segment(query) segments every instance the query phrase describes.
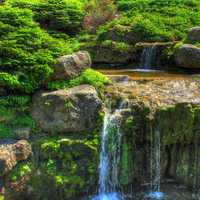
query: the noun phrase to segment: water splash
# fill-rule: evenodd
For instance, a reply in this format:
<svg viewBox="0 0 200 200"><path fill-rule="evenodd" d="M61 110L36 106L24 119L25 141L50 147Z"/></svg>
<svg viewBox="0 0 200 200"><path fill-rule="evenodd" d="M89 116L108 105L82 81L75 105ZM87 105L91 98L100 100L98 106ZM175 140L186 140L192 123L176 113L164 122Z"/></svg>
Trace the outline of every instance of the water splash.
<svg viewBox="0 0 200 200"><path fill-rule="evenodd" d="M120 191L119 175L119 171L121 155L121 143L122 135L120 131L121 117L122 119L121 112L123 109L127 104L126 100L120 104L119 109L116 109L114 113L111 113L108 109L105 113L103 128L102 134L101 145L100 163L99 166L99 195L93 198L93 200L124 200L123 196Z"/></svg>
<svg viewBox="0 0 200 200"><path fill-rule="evenodd" d="M153 46L145 47L142 53L141 59L140 62L140 67L147 70L147 69L149 70L155 67L157 67L157 63L158 59L157 60L158 54L158 49L156 45L151 45Z"/></svg>

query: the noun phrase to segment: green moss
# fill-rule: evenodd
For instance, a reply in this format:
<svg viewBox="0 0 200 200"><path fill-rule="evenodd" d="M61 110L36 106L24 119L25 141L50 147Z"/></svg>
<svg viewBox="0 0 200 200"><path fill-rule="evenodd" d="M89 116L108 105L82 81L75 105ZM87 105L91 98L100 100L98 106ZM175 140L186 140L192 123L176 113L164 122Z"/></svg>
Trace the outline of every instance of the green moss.
<svg viewBox="0 0 200 200"><path fill-rule="evenodd" d="M71 199L80 195L92 187L97 178L98 164L98 154L97 149L98 145L95 141L95 137L88 139L75 139L63 137L58 137L56 138L42 138L34 143L34 148L39 150L39 159L40 161L35 167L40 171L40 175L35 176L33 175L29 184L30 184L33 189L34 199L46 199L52 198L56 200L61 199ZM45 192L45 186L48 186L48 192Z"/></svg>
<svg viewBox="0 0 200 200"><path fill-rule="evenodd" d="M21 163L19 164L13 169L9 175L12 182L13 181L17 181L21 179L23 177L31 173L31 167L32 169L31 163Z"/></svg>
<svg viewBox="0 0 200 200"><path fill-rule="evenodd" d="M112 83L111 82L111 80L104 75L99 72L92 69L87 69L78 77L74 79L67 81L55 81L48 84L48 89L53 89L51 90L60 89L68 88L76 86L83 84L88 84L92 85L96 88L98 89L102 89L104 86L104 85Z"/></svg>
<svg viewBox="0 0 200 200"><path fill-rule="evenodd" d="M1 139L10 138L14 138L15 136L15 130L19 128L29 128L33 131L36 127L36 126L35 122L30 115L29 111L30 105L30 97L28 96L16 96L12 95L14 96L6 96L0 97L0 137Z"/></svg>
<svg viewBox="0 0 200 200"><path fill-rule="evenodd" d="M195 106L186 104L178 104L176 107L172 106L163 108L156 113L156 123L154 128L159 130L162 135L162 140L164 144L171 144L180 142L181 144L188 143L192 142L194 138L194 128L196 125L198 119L199 121L199 110L200 109Z"/></svg>
<svg viewBox="0 0 200 200"><path fill-rule="evenodd" d="M128 44L129 43L121 42L115 42L111 40L106 40L101 43L102 47L107 47L120 52L129 52L133 47Z"/></svg>

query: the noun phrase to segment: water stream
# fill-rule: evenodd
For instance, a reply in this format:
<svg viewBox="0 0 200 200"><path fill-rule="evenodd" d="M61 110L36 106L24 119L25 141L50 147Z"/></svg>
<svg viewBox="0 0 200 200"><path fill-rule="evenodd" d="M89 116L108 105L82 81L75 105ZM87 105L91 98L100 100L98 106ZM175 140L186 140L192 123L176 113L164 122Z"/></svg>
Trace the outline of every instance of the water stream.
<svg viewBox="0 0 200 200"><path fill-rule="evenodd" d="M153 46L145 47L142 53L141 59L140 62L140 67L147 70L150 70L156 67L157 67L158 63L157 64L158 60L157 58L158 53L158 49L156 45L151 45Z"/></svg>
<svg viewBox="0 0 200 200"><path fill-rule="evenodd" d="M156 133L151 133L151 150L150 148L151 153L150 160L151 178L151 184L150 193L146 195L151 199L162 199L164 196L160 189L161 185L161 142L160 133L157 129L155 132Z"/></svg>
<svg viewBox="0 0 200 200"><path fill-rule="evenodd" d="M99 187L98 196L94 197L93 200L124 200L119 181L119 171L121 156L121 140L122 136L120 128L121 116L121 111L122 111L125 104L124 105L124 101L120 106L119 109L116 109L113 114L108 108L105 113L103 128L102 132L101 145L100 163L99 166Z"/></svg>

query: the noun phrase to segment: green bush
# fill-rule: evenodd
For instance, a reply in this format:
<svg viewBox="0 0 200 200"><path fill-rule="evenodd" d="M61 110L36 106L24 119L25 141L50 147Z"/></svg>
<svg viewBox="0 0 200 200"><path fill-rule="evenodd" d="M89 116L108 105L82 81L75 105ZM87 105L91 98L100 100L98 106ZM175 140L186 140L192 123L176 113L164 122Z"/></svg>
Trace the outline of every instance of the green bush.
<svg viewBox="0 0 200 200"><path fill-rule="evenodd" d="M115 27L119 25L128 26L130 29L133 37L139 37L141 42L168 41L180 40L185 38L188 29L194 26L198 26L200 23L200 4L198 0L165 0L167 1L159 0L117 0L118 8L121 12L121 18L104 25L98 30L97 36L99 41L106 40L109 32ZM115 29L116 34L121 35L122 42L126 37L126 32L121 34L120 31Z"/></svg>
<svg viewBox="0 0 200 200"><path fill-rule="evenodd" d="M31 9L34 13L34 19L39 22L42 26L43 27L50 30L59 31L63 31L69 34L73 34L78 32L81 28L81 23L83 19L84 15L84 6L83 1L71 0L48 0L44 1L40 0L36 0L31 2L27 0L10 0L10 4L13 6L23 8L27 8Z"/></svg>
<svg viewBox="0 0 200 200"><path fill-rule="evenodd" d="M65 41L62 39L57 39L52 37L46 32L39 27L37 23L32 20L33 14L31 10L25 9L13 8L4 4L3 6L0 6L0 74L0 86L10 90L16 89L16 90L28 93L30 93L45 83L53 72L51 67L54 62L54 59L59 56L73 52L73 45L74 40ZM77 48L77 42L76 45L74 48Z"/></svg>
<svg viewBox="0 0 200 200"><path fill-rule="evenodd" d="M36 125L34 121L31 117L29 112L30 106L31 101L29 96L3 96L5 97L0 97L0 139L11 138L15 138L16 136L15 130L18 129L25 128L29 128L31 131L36 129Z"/></svg>
<svg viewBox="0 0 200 200"><path fill-rule="evenodd" d="M78 77L69 81L58 81L50 82L48 85L48 89L54 90L57 89L61 89L68 88L76 86L83 84L88 84L92 85L96 88L99 89L103 88L104 85L107 84L111 83L110 79L108 78L104 75L99 72L92 69L87 69Z"/></svg>

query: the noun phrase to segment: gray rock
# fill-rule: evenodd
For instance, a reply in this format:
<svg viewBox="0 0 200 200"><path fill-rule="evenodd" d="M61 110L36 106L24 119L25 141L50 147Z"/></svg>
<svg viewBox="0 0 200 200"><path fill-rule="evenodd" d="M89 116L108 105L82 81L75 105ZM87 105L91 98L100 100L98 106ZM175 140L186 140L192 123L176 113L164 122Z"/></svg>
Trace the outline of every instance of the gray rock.
<svg viewBox="0 0 200 200"><path fill-rule="evenodd" d="M192 42L200 42L200 27L194 27L190 29L188 33L188 40Z"/></svg>
<svg viewBox="0 0 200 200"><path fill-rule="evenodd" d="M80 51L71 55L66 55L59 58L58 59L56 64L54 67L54 72L53 79L56 80L68 80L73 78L77 76L84 70L90 67L91 67L91 59L89 53L86 51Z"/></svg>
<svg viewBox="0 0 200 200"><path fill-rule="evenodd" d="M59 90L51 92L40 92L35 95L33 99L32 116L35 120L38 125L46 132L51 133L65 133L72 132L74 133L86 131L92 128L96 125L96 120L98 116L99 111L101 108L101 102L95 89L95 88L89 85L82 85L66 90Z"/></svg>
<svg viewBox="0 0 200 200"><path fill-rule="evenodd" d="M10 171L16 166L19 161L22 161L27 159L32 155L32 151L31 146L26 140L21 140L17 142L10 144L1 144L0 147L0 176L2 176L6 174Z"/></svg>
<svg viewBox="0 0 200 200"><path fill-rule="evenodd" d="M200 68L200 48L197 47L193 45L187 44L183 45L175 52L175 61L177 65L177 66L185 68Z"/></svg>

